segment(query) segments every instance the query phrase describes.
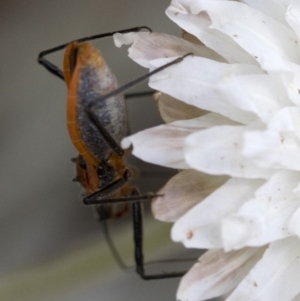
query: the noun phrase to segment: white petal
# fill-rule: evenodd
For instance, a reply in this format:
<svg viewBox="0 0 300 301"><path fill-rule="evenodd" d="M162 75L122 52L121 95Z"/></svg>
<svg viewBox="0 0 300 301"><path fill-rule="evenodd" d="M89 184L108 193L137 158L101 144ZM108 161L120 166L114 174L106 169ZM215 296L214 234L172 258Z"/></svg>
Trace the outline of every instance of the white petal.
<svg viewBox="0 0 300 301"><path fill-rule="evenodd" d="M300 63L300 52L299 50L300 42L297 37L291 29L283 24L278 22L259 11L242 3L231 1L214 1L198 0L192 9L195 14L206 11L212 21L211 27L222 32L235 40L236 43L257 59L263 69L275 71L282 70L289 70L287 63L290 62Z"/></svg>
<svg viewBox="0 0 300 301"><path fill-rule="evenodd" d="M300 198L300 182L294 190L295 195L299 198Z"/></svg>
<svg viewBox="0 0 300 301"><path fill-rule="evenodd" d="M300 37L300 5L299 1L291 0L286 12L286 19L289 24L295 32L299 39Z"/></svg>
<svg viewBox="0 0 300 301"><path fill-rule="evenodd" d="M294 190L300 180L300 176L298 172L286 171L279 171L272 176L265 184L256 191L255 198L245 202L237 212L222 221L222 236L224 243L224 247L225 251L236 250L248 246L262 246L272 241L284 238L291 235L288 228L290 219L295 211L300 205L300 199L295 198Z"/></svg>
<svg viewBox="0 0 300 301"><path fill-rule="evenodd" d="M254 8L258 9L259 10L270 17L284 24L286 24L285 15L286 7L288 6L289 0L269 0L265 1L257 0L243 0L240 2L243 2Z"/></svg>
<svg viewBox="0 0 300 301"><path fill-rule="evenodd" d="M133 154L144 161L173 168L181 169L185 169L189 168L185 161L183 151L184 143L184 139L190 134L201 129L220 124L232 124L233 122L226 118L220 115L211 113L204 116L194 119L179 121L165 125L158 126L150 129L145 130L130 136L123 139L121 145L123 148L127 148L133 145Z"/></svg>
<svg viewBox="0 0 300 301"><path fill-rule="evenodd" d="M244 111L253 113L260 118L263 122L267 123L275 113L283 107L288 105L290 106L294 104L288 99L287 92L279 75L255 74L241 74L243 75L236 74L225 80L216 83L215 88L223 97L224 102Z"/></svg>
<svg viewBox="0 0 300 301"><path fill-rule="evenodd" d="M170 35L159 33L138 32L140 33L115 34L114 37L115 45L120 48L123 44L128 45L132 44L128 51L129 53L129 57L142 66L148 68L149 66L149 61L159 58L165 58L186 55L184 54L191 53L197 56L201 56L215 59L219 61L225 61L221 56L204 46L197 45L183 39Z"/></svg>
<svg viewBox="0 0 300 301"><path fill-rule="evenodd" d="M171 4L166 11L166 13L171 20L178 24L181 28L195 36L205 44L208 48L212 49L218 53L223 57L230 63L242 63L254 65L258 65L257 64L256 60L252 57L238 45L229 37L222 33L210 28L211 22L206 12L199 14L193 14L190 7L193 2L192 0L172 0Z"/></svg>
<svg viewBox="0 0 300 301"><path fill-rule="evenodd" d="M272 115L284 106L294 105L288 98L286 89L279 75L271 75L261 74L259 69L243 65L236 66L209 61L198 58L186 58L182 63L167 69L154 76L150 80L150 86L158 90L160 90L177 97L187 103L200 107L207 110L212 110L236 120L244 123L248 123L255 119L254 114L267 123ZM189 91L201 96L201 98L188 94ZM157 61L151 63L158 67ZM185 67L188 71L184 72ZM190 71L193 70L193 75Z"/></svg>
<svg viewBox="0 0 300 301"><path fill-rule="evenodd" d="M278 301L291 301L300 291L300 284L299 280L300 270L300 240L295 237L291 237L272 243L265 252L263 257L255 266L239 285L226 301Z"/></svg>
<svg viewBox="0 0 300 301"><path fill-rule="evenodd" d="M157 103L160 114L165 123L173 122L178 120L182 120L196 118L208 113L208 112L191 105L189 105L170 96L164 93L157 92L154 94L154 98Z"/></svg>
<svg viewBox="0 0 300 301"><path fill-rule="evenodd" d="M238 75L249 74L260 74L262 71L256 67L248 65L236 64L226 64L217 62L203 58L197 57L186 57L182 62L167 68L151 77L148 85L153 89L161 91L187 103L203 109L221 114L231 119L245 124L258 119L253 113L243 111L224 101L224 96L226 100L226 94L218 90L218 85L224 85L234 77ZM170 61L170 59L158 59L150 62L154 69Z"/></svg>
<svg viewBox="0 0 300 301"><path fill-rule="evenodd" d="M298 107L285 107L279 111L273 116L268 125L268 129L276 131L281 132L288 132L294 134L300 139L300 108Z"/></svg>
<svg viewBox="0 0 300 301"><path fill-rule="evenodd" d="M188 167L184 160L183 149L184 138L196 129L188 129L185 124L179 124L175 125L171 123L167 125L163 125L142 131L127 137L122 140L121 145L123 149L129 148L131 144L133 148L132 154L141 159L148 162L168 167L180 169L187 169ZM197 124L193 125L197 128Z"/></svg>
<svg viewBox="0 0 300 301"><path fill-rule="evenodd" d="M300 206L294 213L291 219L289 224L288 229L291 233L300 237Z"/></svg>
<svg viewBox="0 0 300 301"><path fill-rule="evenodd" d="M243 136L248 130L248 128L243 126L217 126L189 135L185 141L185 148L184 153L186 161L192 168L206 173L218 175L229 175L234 177L253 178L268 178L274 171L263 168L261 168L248 159L243 157L241 153L242 148Z"/></svg>
<svg viewBox="0 0 300 301"><path fill-rule="evenodd" d="M156 198L152 202L152 211L155 218L162 221L169 222L173 222L175 221L195 205L200 202L225 182L229 178L224 176L211 176L190 170L180 172L175 176L160 190L156 193L164 196Z"/></svg>
<svg viewBox="0 0 300 301"><path fill-rule="evenodd" d="M293 170L300 170L300 148L298 143L293 136L275 131L271 130L265 131L257 131L249 132L245 133L244 138L243 150L242 152L244 156L250 159L258 165L264 168L287 168Z"/></svg>
<svg viewBox="0 0 300 301"><path fill-rule="evenodd" d="M300 88L300 66L297 64L290 63L289 66L290 70L285 72L281 72L281 75L283 83L284 84L288 94L289 99L295 104L295 105L300 106L300 92L299 94Z"/></svg>
<svg viewBox="0 0 300 301"><path fill-rule="evenodd" d="M238 179L232 178L223 185L198 204L182 217L176 221L172 229L172 239L175 241L182 242L187 248L221 248L223 245L221 238L221 231L220 227L222 219L238 209L246 200L250 199L254 196L254 192L265 182L261 180Z"/></svg>
<svg viewBox="0 0 300 301"><path fill-rule="evenodd" d="M198 263L196 263L182 279L179 286L177 294L177 300L187 301L196 301L205 300L222 295L230 291L246 276L248 272L262 256L264 249L250 248L246 248L242 250L226 253L221 250L210 250L200 257Z"/></svg>

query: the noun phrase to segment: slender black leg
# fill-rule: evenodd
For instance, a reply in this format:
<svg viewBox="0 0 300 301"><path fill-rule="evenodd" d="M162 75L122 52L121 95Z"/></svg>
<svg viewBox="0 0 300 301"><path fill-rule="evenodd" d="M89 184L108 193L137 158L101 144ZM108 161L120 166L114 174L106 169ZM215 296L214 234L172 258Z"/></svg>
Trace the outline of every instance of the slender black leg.
<svg viewBox="0 0 300 301"><path fill-rule="evenodd" d="M144 264L143 243L143 233L142 214L141 203L134 203L132 204L133 224L133 228L134 250L134 257L136 265L136 271L144 280L145 274Z"/></svg>
<svg viewBox="0 0 300 301"><path fill-rule="evenodd" d="M128 93L124 94L124 99L137 98L142 97L153 96L153 95L155 91L143 91L145 92L140 92Z"/></svg>
<svg viewBox="0 0 300 301"><path fill-rule="evenodd" d="M59 51L63 49L71 43L72 42L69 42L47 50L40 52L38 56L38 63L45 67L49 72L61 79L64 80L63 72L56 66L49 61L44 58L46 55ZM86 41L103 38L106 37L114 35L116 33L122 33L137 32L142 30L145 29L151 32L150 28L146 26L139 26L141 27L136 27L123 30L116 31L102 34L99 34L75 40L79 43Z"/></svg>
<svg viewBox="0 0 300 301"><path fill-rule="evenodd" d="M86 114L87 114L90 120L98 130L99 132L106 141L114 153L115 152L118 156L122 157L124 155L124 151L121 147L115 140L102 124L98 117L96 116L92 110L86 110Z"/></svg>
<svg viewBox="0 0 300 301"><path fill-rule="evenodd" d="M185 57L193 55L193 53L189 53L185 55L173 60L170 62L140 77L139 77L132 81L122 86L107 94L98 97L91 101L86 109L86 111L92 111L93 106L99 102L103 101L111 97L122 93L132 87L136 85L155 74L169 67L182 61Z"/></svg>
<svg viewBox="0 0 300 301"><path fill-rule="evenodd" d="M128 169L124 173L123 177L113 182L93 193L87 196L83 200L84 205L93 205L97 204L99 205L103 205L107 204L108 205L126 203L134 202L139 201L146 201L153 198L162 195L157 195L150 193L143 195L138 194L120 197L110 197L113 193L117 191L127 183L130 177L130 173Z"/></svg>
<svg viewBox="0 0 300 301"><path fill-rule="evenodd" d="M104 197L100 199L86 200L84 198L84 204L87 205L109 205L127 203L132 203L146 201L153 199L155 197L162 196L160 195L155 194L151 193L147 193L149 194L139 195L126 196L115 198Z"/></svg>
<svg viewBox="0 0 300 301"><path fill-rule="evenodd" d="M143 241L143 233L142 210L142 206L141 202L136 202L136 201L132 204L133 226L134 252L134 256L136 269L137 274L144 280L154 280L165 279L170 278L181 277L187 272L185 271L166 273L146 274L145 266L152 263L175 262L192 261L194 262L198 259L193 258L185 259L176 259L156 261L144 264ZM107 219L110 216L105 216L105 205L97 207L97 211L99 215L99 220L102 224L103 228L103 232L107 243L117 263L121 269L126 270L130 268L124 263L111 238L108 228L107 223ZM136 197L145 198L145 196L140 195L136 189L133 188L132 197ZM106 201L104 198L102 201Z"/></svg>
<svg viewBox="0 0 300 301"><path fill-rule="evenodd" d="M182 277L186 272L186 271L167 273L150 274L148 275L146 274L144 265L143 242L143 234L142 211L142 205L139 201L132 204L133 224L134 242L135 248L134 255L136 266L136 271L142 279L147 280L151 280L169 278ZM138 194L138 191L133 191L133 194Z"/></svg>
<svg viewBox="0 0 300 301"><path fill-rule="evenodd" d="M125 170L125 171L122 178L118 179L104 187L93 193L84 198L83 202L87 205L96 204L98 204L97 199L105 198L104 199L108 197L112 194L118 190L127 183L130 177L130 172L129 170Z"/></svg>

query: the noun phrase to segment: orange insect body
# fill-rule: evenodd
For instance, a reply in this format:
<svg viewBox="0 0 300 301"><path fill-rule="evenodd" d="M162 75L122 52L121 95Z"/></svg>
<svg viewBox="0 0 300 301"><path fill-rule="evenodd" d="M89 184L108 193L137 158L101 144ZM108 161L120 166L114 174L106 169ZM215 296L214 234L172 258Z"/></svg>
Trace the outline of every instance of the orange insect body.
<svg viewBox="0 0 300 301"><path fill-rule="evenodd" d="M89 43L81 43L73 42L66 47L64 58L64 76L68 89L67 112L67 122L69 134L74 145L80 154L76 161L77 176L79 181L89 194L110 183L123 176L126 166L124 162L124 158L117 155L113 152L111 148L99 132L91 122L85 111L91 101L116 89L118 85L116 78L104 60L99 50L94 47ZM93 106L93 111L107 130L118 144L129 132L125 103L122 95L116 95ZM99 166L105 169L102 178L98 173ZM125 186L117 195L124 193Z"/></svg>

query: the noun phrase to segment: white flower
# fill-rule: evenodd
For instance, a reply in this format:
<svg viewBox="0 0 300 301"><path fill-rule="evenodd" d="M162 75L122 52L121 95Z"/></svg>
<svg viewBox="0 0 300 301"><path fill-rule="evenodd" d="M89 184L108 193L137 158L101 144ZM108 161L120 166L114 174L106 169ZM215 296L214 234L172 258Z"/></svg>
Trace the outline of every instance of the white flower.
<svg viewBox="0 0 300 301"><path fill-rule="evenodd" d="M300 0L242 0L238 1L216 0L173 0L165 13L184 30L186 40L163 34L135 33L115 37L117 45L132 44L129 53L130 57L142 66L153 69L189 52L193 52L194 56L185 58L183 62L166 69L150 78L149 86L159 91L156 96L161 114L167 124L143 131L124 139L123 148L133 144L133 154L146 161L181 170L160 192L165 196L153 201L153 212L158 219L174 223L171 239L182 243L189 248L209 249L183 278L178 289L177 298L183 301L197 301L227 294L227 301L300 301L300 81Z"/></svg>

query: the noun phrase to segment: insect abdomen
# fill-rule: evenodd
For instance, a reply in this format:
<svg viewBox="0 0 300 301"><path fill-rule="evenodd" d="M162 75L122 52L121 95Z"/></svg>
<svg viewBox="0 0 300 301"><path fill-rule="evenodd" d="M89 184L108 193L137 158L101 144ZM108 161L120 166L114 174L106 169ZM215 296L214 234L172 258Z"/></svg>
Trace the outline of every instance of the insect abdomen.
<svg viewBox="0 0 300 301"><path fill-rule="evenodd" d="M88 43L78 45L76 66L73 73L69 88L68 103L68 128L73 143L79 152L86 160L95 165L108 158L112 151L106 141L88 118L85 110L92 101L103 95L115 90L118 86L116 78L104 61L99 51ZM121 139L129 133L126 108L123 97L119 94L103 101L96 102L92 109L94 114L98 117L100 122L117 142L120 143Z"/></svg>

